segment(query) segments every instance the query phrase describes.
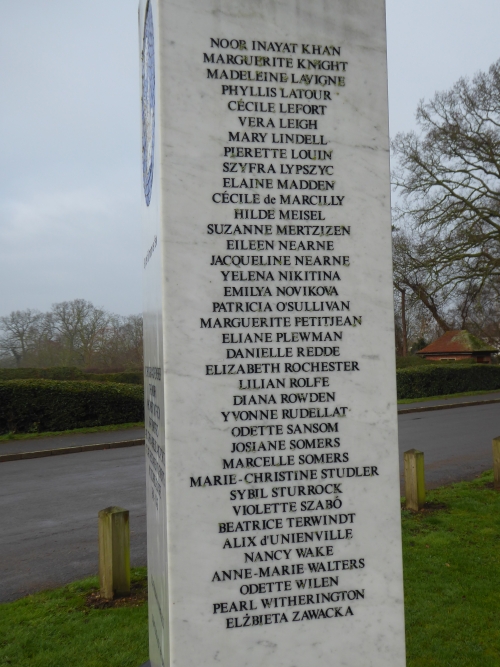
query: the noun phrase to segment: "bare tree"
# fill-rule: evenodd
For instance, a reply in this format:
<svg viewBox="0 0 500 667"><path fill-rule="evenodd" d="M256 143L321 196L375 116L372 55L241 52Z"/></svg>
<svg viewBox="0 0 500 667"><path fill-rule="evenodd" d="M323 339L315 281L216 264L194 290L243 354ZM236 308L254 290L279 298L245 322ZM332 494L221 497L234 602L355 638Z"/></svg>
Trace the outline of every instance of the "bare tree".
<svg viewBox="0 0 500 667"><path fill-rule="evenodd" d="M433 244L426 238L418 238L418 234L395 229L393 233L393 279L395 288L401 295L405 294L405 307L407 292L411 291L428 310L442 331L447 331L452 328L447 320L445 311L447 301L450 295L450 287L446 275L436 272L433 261Z"/></svg>
<svg viewBox="0 0 500 667"><path fill-rule="evenodd" d="M460 286L465 281L473 281L480 292L487 281L500 279L500 59L490 67L488 72L480 72L472 80L460 79L449 91L437 93L429 103L421 102L417 110L417 121L421 132L398 133L391 145L397 165L393 173L393 182L400 197L395 210L395 222L404 229L415 229L432 240L432 269L440 278L440 285Z"/></svg>
<svg viewBox="0 0 500 667"><path fill-rule="evenodd" d="M52 306L51 315L53 326L58 335L62 350L65 365L71 365L88 366L92 365L93 358L99 347L103 342L110 317L103 309L97 308L90 302L82 299L76 299L72 301L57 303Z"/></svg>
<svg viewBox="0 0 500 667"><path fill-rule="evenodd" d="M124 366L127 368L142 368L143 364L143 329L142 316L135 315L124 317L113 316L110 320L108 327L108 336L100 352L98 364L101 367L106 367L115 368Z"/></svg>
<svg viewBox="0 0 500 667"><path fill-rule="evenodd" d="M12 311L9 316L0 317L0 331L4 332L0 340L0 349L5 356L6 353L11 355L15 361L16 366L21 367L26 360L28 354L33 348L34 342L37 338L38 331L43 315L39 311L30 309L23 311Z"/></svg>
<svg viewBox="0 0 500 667"><path fill-rule="evenodd" d="M108 326L112 316L102 309L93 307L87 310L86 316L81 323L79 338L82 362L83 367L92 366L95 359L99 353L99 351L105 347L108 333Z"/></svg>
<svg viewBox="0 0 500 667"><path fill-rule="evenodd" d="M54 304L49 312L43 313L34 310L16 311L7 316L0 318L0 363L6 365L41 367L66 365L105 370L125 370L142 368L142 317L138 315L121 317L94 306L91 302L81 299Z"/></svg>
<svg viewBox="0 0 500 667"><path fill-rule="evenodd" d="M403 288L400 290L395 285L394 292L395 316L396 346L396 352L397 356L406 356L414 349L418 341L425 340L429 341L441 334L442 330L432 316L430 312L414 292ZM403 312L405 317L404 321L405 327L403 327ZM403 290L404 292L404 307L403 304Z"/></svg>

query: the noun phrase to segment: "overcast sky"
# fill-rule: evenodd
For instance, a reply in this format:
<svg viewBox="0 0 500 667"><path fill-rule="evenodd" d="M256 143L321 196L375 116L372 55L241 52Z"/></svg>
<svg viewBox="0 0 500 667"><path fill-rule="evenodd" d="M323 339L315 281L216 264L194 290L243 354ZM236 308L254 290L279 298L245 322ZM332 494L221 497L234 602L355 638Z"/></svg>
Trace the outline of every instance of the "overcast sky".
<svg viewBox="0 0 500 667"><path fill-rule="evenodd" d="M142 308L140 225L141 182L137 8L137 0L17 0L13 2L0 2L0 58L1 64L0 135L0 315L28 308L49 309L52 303L81 297L118 314L138 313ZM469 76L500 58L500 2L496 0L396 0L387 0L389 87L391 134L414 127L414 111L419 100L451 86L460 76Z"/></svg>

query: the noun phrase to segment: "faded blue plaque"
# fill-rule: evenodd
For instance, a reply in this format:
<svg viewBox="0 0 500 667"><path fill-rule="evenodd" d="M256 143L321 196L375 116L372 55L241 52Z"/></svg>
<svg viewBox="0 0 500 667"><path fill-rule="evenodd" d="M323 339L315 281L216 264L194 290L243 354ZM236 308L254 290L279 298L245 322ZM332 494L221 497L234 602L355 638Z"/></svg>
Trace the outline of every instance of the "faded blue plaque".
<svg viewBox="0 0 500 667"><path fill-rule="evenodd" d="M142 151L143 173L143 182L146 205L150 204L153 180L154 160L155 120L155 68L154 45L154 33L152 9L152 4L150 1L147 6L144 30L142 57Z"/></svg>

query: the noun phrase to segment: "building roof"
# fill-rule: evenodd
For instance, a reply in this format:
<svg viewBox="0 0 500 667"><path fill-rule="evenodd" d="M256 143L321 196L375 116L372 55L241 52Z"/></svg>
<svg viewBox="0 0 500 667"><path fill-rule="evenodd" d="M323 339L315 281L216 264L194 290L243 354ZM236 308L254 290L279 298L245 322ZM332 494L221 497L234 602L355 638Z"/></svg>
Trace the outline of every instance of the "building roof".
<svg viewBox="0 0 500 667"><path fill-rule="evenodd" d="M420 355L431 354L466 353L497 352L498 350L465 330L449 331L429 345L417 352Z"/></svg>

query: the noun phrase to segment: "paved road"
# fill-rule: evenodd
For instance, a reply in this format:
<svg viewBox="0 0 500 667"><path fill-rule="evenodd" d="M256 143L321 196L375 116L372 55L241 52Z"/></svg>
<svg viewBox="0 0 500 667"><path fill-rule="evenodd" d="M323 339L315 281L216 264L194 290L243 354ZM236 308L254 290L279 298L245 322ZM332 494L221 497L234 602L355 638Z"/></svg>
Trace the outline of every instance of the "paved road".
<svg viewBox="0 0 500 667"><path fill-rule="evenodd" d="M55 587L98 571L97 514L100 509L114 504L130 509L131 545L131 564L135 566L146 565L145 488L144 446L130 448L73 454L65 456L0 463L0 603L43 589Z"/></svg>
<svg viewBox="0 0 500 667"><path fill-rule="evenodd" d="M400 415L398 419L399 425L399 441L401 474L403 470L403 451L414 448L424 452L425 460L426 486L432 488L457 481L471 479L478 474L492 467L492 439L500 435L500 404L493 404L416 414Z"/></svg>
<svg viewBox="0 0 500 667"><path fill-rule="evenodd" d="M144 427L138 427L129 429L81 434L64 435L45 438L41 438L25 440L0 441L0 454L9 454L30 451L30 452L70 447L75 447L98 443L107 443L138 439L144 438Z"/></svg>
<svg viewBox="0 0 500 667"><path fill-rule="evenodd" d="M145 492L144 447L72 454L65 456L0 463L0 602L15 599L31 592L60 585L97 571L97 511L109 505L121 505L131 511L131 539L132 565L146 565ZM429 488L461 479L469 479L492 466L491 453L491 440L500 434L500 404L480 406L399 416L401 465L403 451L414 447L425 452L426 480Z"/></svg>
<svg viewBox="0 0 500 667"><path fill-rule="evenodd" d="M440 405L447 405L473 402L474 403L478 403L490 400L500 400L500 392L490 392L488 393L470 396L464 396L448 398L441 398L433 400L415 401L411 403L398 405L398 411L410 408L420 408Z"/></svg>

